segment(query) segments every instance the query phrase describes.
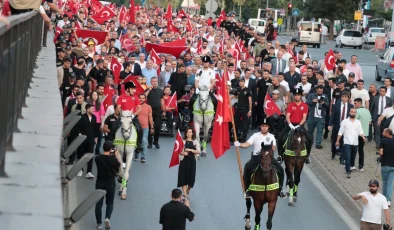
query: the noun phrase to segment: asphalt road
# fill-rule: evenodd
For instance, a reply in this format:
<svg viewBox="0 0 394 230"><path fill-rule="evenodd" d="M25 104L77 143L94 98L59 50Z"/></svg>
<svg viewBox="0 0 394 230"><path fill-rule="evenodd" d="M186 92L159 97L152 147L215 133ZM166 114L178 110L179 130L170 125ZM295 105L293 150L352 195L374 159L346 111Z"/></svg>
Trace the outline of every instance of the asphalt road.
<svg viewBox="0 0 394 230"><path fill-rule="evenodd" d="M133 162L128 189L128 198L124 202L116 195L113 215L111 219L112 229L121 230L150 230L161 229L159 222L159 214L161 206L170 200L170 192L176 186L178 167L168 168L175 139L167 137L161 137L160 141L161 149L149 149L147 155L145 164L138 162ZM224 156L215 161L209 146L207 157L198 161L197 170L196 184L190 195L191 207L197 218L191 223L187 223L187 229L196 230L237 230L244 229L244 217L246 209L242 194L236 154L233 146ZM286 199L279 199L273 221L273 229L316 230L326 230L336 229L341 230L350 229L341 216L331 205L320 192L321 188L317 188L303 173L299 190L299 197L295 207L289 207ZM342 52L343 58L350 60L351 55L356 54L359 58L359 63L362 67L366 87L373 83L379 86L383 83L374 81L374 76L377 53L366 49L336 48ZM94 182L83 178L77 178L76 184L80 199L86 196L94 187ZM72 229L95 229L94 208L80 221L79 226ZM329 44L323 45L320 49L309 47L308 50L315 61L323 58L325 52L334 47L334 41ZM246 163L250 156L251 149L241 151L242 164ZM267 212L265 208L262 214L262 229L264 229L267 218ZM287 41L286 37L278 37L281 42ZM254 220L254 210L252 206L252 220Z"/></svg>

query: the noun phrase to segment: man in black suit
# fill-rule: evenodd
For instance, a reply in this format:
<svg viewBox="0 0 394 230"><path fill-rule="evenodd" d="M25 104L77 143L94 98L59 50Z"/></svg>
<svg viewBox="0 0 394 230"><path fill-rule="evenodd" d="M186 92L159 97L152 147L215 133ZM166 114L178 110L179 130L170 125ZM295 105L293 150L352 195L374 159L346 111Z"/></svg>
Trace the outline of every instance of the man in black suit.
<svg viewBox="0 0 394 230"><path fill-rule="evenodd" d="M375 96L372 101L370 110L371 112L374 130L374 138L376 145L377 149L378 148L380 143L381 132L380 126L378 123L378 119L383 112L385 108L391 107L392 105L392 99L388 96L386 96L387 90L386 86L382 86L379 90L379 95Z"/></svg>
<svg viewBox="0 0 394 230"><path fill-rule="evenodd" d="M86 138L84 142L79 146L78 151L78 159L82 158L84 154L89 153L93 153L95 144L97 143L97 139L99 135L99 131L96 124L96 116L92 113L94 113L94 106L90 104L86 104L85 109L86 109L86 113L81 115L81 118L78 125L79 127L79 131L80 135L86 135ZM86 178L90 179L94 179L94 175L92 173L93 159L92 159L88 162ZM78 174L78 176L82 176L82 169Z"/></svg>
<svg viewBox="0 0 394 230"><path fill-rule="evenodd" d="M170 87L172 94L177 93L177 97L178 99L182 97L186 92L185 91L185 87L187 84L187 76L185 72L185 67L183 64L179 64L181 65L178 65L178 71L171 74L168 83L170 86Z"/></svg>
<svg viewBox="0 0 394 230"><path fill-rule="evenodd" d="M333 106L328 129L332 131L332 135L331 139L332 141L333 139L331 148L332 154L332 161L333 159L334 161L337 150L336 151L335 141L337 138L340 127L340 123L349 116L350 109L354 107L353 105L349 103L350 96L350 92L345 91L341 93L341 102L335 103ZM341 164L344 164L344 161L345 157L341 155L340 160ZM343 144L343 137L341 140L341 147Z"/></svg>
<svg viewBox="0 0 394 230"><path fill-rule="evenodd" d="M256 125L257 117L257 94L256 79L252 79L251 76L251 70L247 68L245 70L245 87L249 89L252 94L252 129L257 129L257 123Z"/></svg>
<svg viewBox="0 0 394 230"><path fill-rule="evenodd" d="M141 67L137 62L136 64L136 56L131 56L129 59L129 61L132 65L131 72L133 76L142 76L142 72Z"/></svg>

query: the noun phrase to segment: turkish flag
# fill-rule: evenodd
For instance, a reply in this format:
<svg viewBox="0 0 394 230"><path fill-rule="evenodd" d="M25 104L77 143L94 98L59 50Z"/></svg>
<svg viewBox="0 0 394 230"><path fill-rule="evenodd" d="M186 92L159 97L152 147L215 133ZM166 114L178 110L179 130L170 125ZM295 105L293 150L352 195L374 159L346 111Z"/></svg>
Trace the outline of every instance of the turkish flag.
<svg viewBox="0 0 394 230"><path fill-rule="evenodd" d="M193 29L189 19L188 20L186 28L186 31L191 32L192 32Z"/></svg>
<svg viewBox="0 0 394 230"><path fill-rule="evenodd" d="M121 65L118 61L116 57L112 57L110 67L111 71L112 70L114 77L114 82L115 84L119 84L119 79L122 66Z"/></svg>
<svg viewBox="0 0 394 230"><path fill-rule="evenodd" d="M102 8L102 9L92 16L93 21L94 19L99 25L104 24L105 21L108 21L112 19L112 18L117 15L107 6L106 6Z"/></svg>
<svg viewBox="0 0 394 230"><path fill-rule="evenodd" d="M170 168L179 164L179 154L183 151L184 147L184 144L183 139L179 130L179 128L176 137L175 142L171 159L169 167Z"/></svg>
<svg viewBox="0 0 394 230"><path fill-rule="evenodd" d="M167 26L167 31L169 32L180 33L179 29L174 26L172 21L168 21Z"/></svg>
<svg viewBox="0 0 394 230"><path fill-rule="evenodd" d="M221 13L216 22L216 27L219 28L222 21L223 22L225 19L226 21L226 13L223 9L221 12Z"/></svg>
<svg viewBox="0 0 394 230"><path fill-rule="evenodd" d="M174 108L176 112L177 110L178 112L177 102L177 98L176 91L171 97L169 101L167 107L166 105L166 109L169 108Z"/></svg>
<svg viewBox="0 0 394 230"><path fill-rule="evenodd" d="M133 23L134 25L135 23L135 4L134 0L130 0L129 16L129 22Z"/></svg>
<svg viewBox="0 0 394 230"><path fill-rule="evenodd" d="M109 106L112 105L113 101L112 103L112 98L115 94L116 96L116 91L113 87L109 85L105 85L104 88L104 95L106 95L106 97L102 103L104 107L105 111L106 111Z"/></svg>
<svg viewBox="0 0 394 230"><path fill-rule="evenodd" d="M91 8L91 12L99 12L100 10L103 6L98 0L87 0L84 5L85 5L85 6L87 10L90 6Z"/></svg>
<svg viewBox="0 0 394 230"><path fill-rule="evenodd" d="M153 48L155 49L155 51L159 53L170 54L176 57L176 58L180 57L181 53L189 47L185 46L168 46L162 45L166 43L164 43L161 45L149 43L147 43L146 46L146 51L150 52L149 51ZM150 48L147 48L148 47Z"/></svg>
<svg viewBox="0 0 394 230"><path fill-rule="evenodd" d="M119 18L119 22L122 23L123 21L127 21L125 20L127 13L127 11L125 6L123 4L121 8L120 7Z"/></svg>
<svg viewBox="0 0 394 230"><path fill-rule="evenodd" d="M78 38L82 38L85 44L87 45L89 37L90 38L92 38L97 46L104 43L107 36L107 32L91 30L81 30L79 29L75 31Z"/></svg>
<svg viewBox="0 0 394 230"><path fill-rule="evenodd" d="M196 51L198 55L201 55L202 53L202 38L200 38L197 44L197 48L196 46L197 50L198 51Z"/></svg>
<svg viewBox="0 0 394 230"><path fill-rule="evenodd" d="M335 66L335 59L332 49L330 49L326 57L325 58L325 62L324 60L325 66L329 72L330 71L333 70Z"/></svg>
<svg viewBox="0 0 394 230"><path fill-rule="evenodd" d="M265 97L264 110L265 114L269 116L271 116L275 114L280 115L281 113L280 109L278 107L272 99L268 93L267 93Z"/></svg>
<svg viewBox="0 0 394 230"><path fill-rule="evenodd" d="M63 32L62 28L61 28L58 26L56 26L56 29L54 39L54 43L58 42L57 41L58 36Z"/></svg>
<svg viewBox="0 0 394 230"><path fill-rule="evenodd" d="M76 23L75 28L78 29L83 29L83 28L80 22L77 20Z"/></svg>
<svg viewBox="0 0 394 230"><path fill-rule="evenodd" d="M166 14L164 16L165 19L170 20L172 19L172 7L169 3L166 11Z"/></svg>
<svg viewBox="0 0 394 230"><path fill-rule="evenodd" d="M120 39L121 45L121 47L126 49L129 52L134 52L136 48L135 47L132 41L127 35L123 35Z"/></svg>
<svg viewBox="0 0 394 230"><path fill-rule="evenodd" d="M182 19L183 17L187 17L186 13L182 10L184 9L180 9L180 11L178 13L177 17Z"/></svg>
<svg viewBox="0 0 394 230"><path fill-rule="evenodd" d="M162 60L161 59L158 55L154 49L152 49L151 52L150 58L153 62L154 64L158 65L158 66L162 64Z"/></svg>
<svg viewBox="0 0 394 230"><path fill-rule="evenodd" d="M238 42L238 47L239 45L240 50L246 54L245 59L245 60L249 60L247 59L251 58L251 56L247 50L244 46L244 42L240 39Z"/></svg>
<svg viewBox="0 0 394 230"><path fill-rule="evenodd" d="M134 76L130 74L129 76L124 79L124 83L129 82L130 82L130 81L134 83L136 87L135 89L136 89L135 95L137 95L137 96L144 93L145 91L144 89L137 80L138 76ZM123 83L121 86L121 94L125 94L124 85Z"/></svg>
<svg viewBox="0 0 394 230"><path fill-rule="evenodd" d="M220 87L218 88L217 101L217 107L214 124L211 143L211 148L214 155L216 159L220 157L224 154L226 150L230 149L230 145L229 128L228 124L231 120L229 103L229 99L227 90L228 72L229 71L225 70L222 77Z"/></svg>
<svg viewBox="0 0 394 230"><path fill-rule="evenodd" d="M177 40L171 42L161 43L158 45L165 47L177 47L186 46L186 39L184 38ZM147 52L150 52L151 50L156 44L151 43L147 43L145 48ZM155 48L155 49L157 52L159 51ZM159 53L161 53L160 51Z"/></svg>

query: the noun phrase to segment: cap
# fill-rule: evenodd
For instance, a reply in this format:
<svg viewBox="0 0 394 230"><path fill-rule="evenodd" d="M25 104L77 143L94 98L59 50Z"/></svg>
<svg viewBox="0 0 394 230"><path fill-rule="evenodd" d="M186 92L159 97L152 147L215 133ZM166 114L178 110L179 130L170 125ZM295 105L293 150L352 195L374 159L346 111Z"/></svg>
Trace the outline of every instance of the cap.
<svg viewBox="0 0 394 230"><path fill-rule="evenodd" d="M60 41L60 44L65 43L66 43L66 39L65 41L64 39Z"/></svg>
<svg viewBox="0 0 394 230"><path fill-rule="evenodd" d="M211 58L209 56L205 56L202 58L202 62L204 63L208 63L211 62Z"/></svg>
<svg viewBox="0 0 394 230"><path fill-rule="evenodd" d="M379 187L379 182L377 180L373 179L369 181L368 185L377 185L375 186Z"/></svg>
<svg viewBox="0 0 394 230"><path fill-rule="evenodd" d="M58 52L62 52L65 53L66 52L65 49L59 49Z"/></svg>
<svg viewBox="0 0 394 230"><path fill-rule="evenodd" d="M340 76L337 76L336 79L336 84L346 83L345 82L347 81Z"/></svg>
<svg viewBox="0 0 394 230"><path fill-rule="evenodd" d="M134 83L131 81L127 82L126 82L124 87L126 88L124 89L135 88L136 87Z"/></svg>
<svg viewBox="0 0 394 230"><path fill-rule="evenodd" d="M280 93L279 90L276 89L272 91L272 94L279 94Z"/></svg>
<svg viewBox="0 0 394 230"><path fill-rule="evenodd" d="M348 75L348 77L355 77L355 73L354 72L350 72Z"/></svg>
<svg viewBox="0 0 394 230"><path fill-rule="evenodd" d="M296 38L292 38L294 39L291 39L291 42L298 42Z"/></svg>
<svg viewBox="0 0 394 230"><path fill-rule="evenodd" d="M72 47L68 46L64 49L69 50L71 50L71 48Z"/></svg>
<svg viewBox="0 0 394 230"><path fill-rule="evenodd" d="M74 72L71 72L69 77L72 78L76 78L76 76Z"/></svg>
<svg viewBox="0 0 394 230"><path fill-rule="evenodd" d="M260 125L269 125L267 120L265 117L262 121L261 119Z"/></svg>
<svg viewBox="0 0 394 230"><path fill-rule="evenodd" d="M90 41L89 40L88 45L94 45L96 44L92 41Z"/></svg>
<svg viewBox="0 0 394 230"><path fill-rule="evenodd" d="M302 96L303 95L303 91L302 88L297 88L294 93L295 96L297 94Z"/></svg>

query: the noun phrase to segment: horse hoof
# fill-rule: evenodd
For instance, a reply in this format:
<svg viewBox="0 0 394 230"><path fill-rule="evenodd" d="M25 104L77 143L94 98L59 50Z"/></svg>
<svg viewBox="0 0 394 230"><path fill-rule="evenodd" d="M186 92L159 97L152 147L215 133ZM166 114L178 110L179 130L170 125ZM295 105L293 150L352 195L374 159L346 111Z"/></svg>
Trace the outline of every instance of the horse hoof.
<svg viewBox="0 0 394 230"><path fill-rule="evenodd" d="M298 197L294 196L293 201L296 202L297 202L297 198Z"/></svg>
<svg viewBox="0 0 394 230"><path fill-rule="evenodd" d="M127 196L126 194L122 194L121 197L122 200L126 200Z"/></svg>
<svg viewBox="0 0 394 230"><path fill-rule="evenodd" d="M288 202L288 206L292 207L293 205L294 207L294 203L292 202Z"/></svg>
<svg viewBox="0 0 394 230"><path fill-rule="evenodd" d="M118 194L120 197L122 193L122 191L119 191Z"/></svg>

